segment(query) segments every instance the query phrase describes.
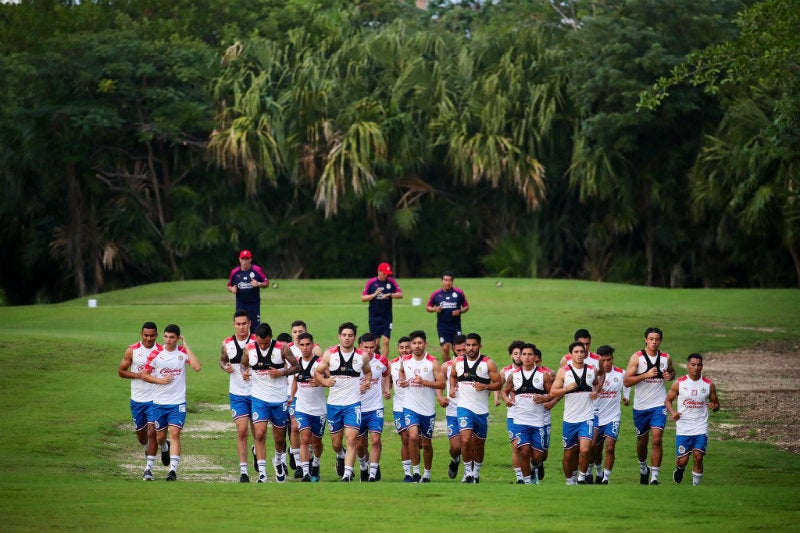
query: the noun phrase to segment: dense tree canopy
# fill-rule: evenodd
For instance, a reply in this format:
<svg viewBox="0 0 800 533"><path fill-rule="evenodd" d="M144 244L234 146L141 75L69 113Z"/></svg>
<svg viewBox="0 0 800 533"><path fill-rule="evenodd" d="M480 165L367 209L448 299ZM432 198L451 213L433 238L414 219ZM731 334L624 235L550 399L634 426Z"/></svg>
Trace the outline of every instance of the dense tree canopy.
<svg viewBox="0 0 800 533"><path fill-rule="evenodd" d="M462 3L432 2L428 11L398 0L290 0L237 3L216 0L161 2L142 0L84 2L27 0L0 8L0 85L6 97L0 112L0 176L5 194L0 199L0 240L6 251L0 273L6 300L12 304L57 300L147 281L224 276L240 248L248 247L272 277L342 277L370 275L379 260L391 260L400 276L434 276L449 268L464 276L555 276L672 286L787 286L800 281L800 237L798 233L798 63L797 14L789 0L765 0L742 12L738 0L693 4L680 0L611 0L581 3L510 0ZM680 82L694 78L716 90ZM781 68L795 76L774 75Z"/></svg>

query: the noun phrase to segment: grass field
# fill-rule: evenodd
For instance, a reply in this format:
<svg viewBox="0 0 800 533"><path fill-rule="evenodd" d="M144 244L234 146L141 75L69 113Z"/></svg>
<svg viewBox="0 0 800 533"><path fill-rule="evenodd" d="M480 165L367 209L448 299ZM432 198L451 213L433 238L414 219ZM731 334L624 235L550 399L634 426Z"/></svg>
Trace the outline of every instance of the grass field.
<svg viewBox="0 0 800 533"><path fill-rule="evenodd" d="M625 409L612 485L565 487L560 470L560 406L554 411L553 440L546 478L539 487L514 485L502 407L492 408L486 458L480 485L462 485L447 478L446 438L435 438L434 476L431 485L402 484L398 440L391 427L384 433L383 482L343 485L336 481L329 444L323 457L322 483L239 484L233 425L227 410L227 377L216 365L221 340L232 332L233 297L224 290L224 280L150 285L96 296L98 308L88 308L86 299L56 305L0 308L0 389L5 410L0 423L0 514L2 531L140 531L155 527L184 531L398 531L451 531L480 528L550 531L635 531L648 530L723 531L800 530L800 507L795 496L800 484L800 458L767 444L729 440L712 431L702 486L669 482L674 461L674 425L666 431L661 486L640 487L630 409ZM456 279L473 308L464 318L464 329L482 334L485 352L505 365L508 341L518 338L534 341L544 352L545 365L555 366L579 326L592 331L593 345L614 344L622 367L631 352L641 348L644 328L656 325L665 331L662 347L680 364L690 352L726 351L766 340L797 342L800 311L798 290L673 290L571 281L502 279ZM136 340L143 321L153 320L161 327L176 321L205 368L188 376L188 415L178 484L163 483L167 468L156 465L156 483L141 482L143 455L129 424L129 383L116 375L124 348ZM278 281L279 288L263 291L262 316L277 332L287 330L291 321L302 317L322 346L336 344L336 326L348 319L367 329L367 306L358 300L364 280ZM400 280L406 298L395 302L395 337L421 327L435 338L435 319L423 307L439 280ZM737 415L725 409L725 390L721 390L722 411L711 418L735 424ZM421 298L423 306L412 306L412 298Z"/></svg>

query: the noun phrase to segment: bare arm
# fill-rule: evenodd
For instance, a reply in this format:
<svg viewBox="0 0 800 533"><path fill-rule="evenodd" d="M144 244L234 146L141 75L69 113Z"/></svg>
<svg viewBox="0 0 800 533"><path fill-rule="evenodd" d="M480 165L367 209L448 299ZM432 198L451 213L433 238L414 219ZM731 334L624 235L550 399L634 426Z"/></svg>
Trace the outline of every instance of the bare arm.
<svg viewBox="0 0 800 533"><path fill-rule="evenodd" d="M141 379L141 373L133 372L129 370L132 364L133 351L130 347L127 348L119 365L118 374L121 378L128 379Z"/></svg>
<svg viewBox="0 0 800 533"><path fill-rule="evenodd" d="M715 384L712 383L710 389L708 406L713 412L717 412L720 408L720 404L718 400L716 388Z"/></svg>
<svg viewBox="0 0 800 533"><path fill-rule="evenodd" d="M509 374L506 381L503 386L501 390L501 395L504 402L507 407L510 407L514 405L515 401L513 394L513 374Z"/></svg>
<svg viewBox="0 0 800 533"><path fill-rule="evenodd" d="M673 421L677 421L680 417L680 415L673 407L673 401L677 398L679 391L679 382L675 381L671 386L667 394L665 401L665 406L670 414Z"/></svg>
<svg viewBox="0 0 800 533"><path fill-rule="evenodd" d="M224 342L223 341L221 348L221 353L219 361L219 365L221 369L229 374L233 372L233 367L230 363Z"/></svg>
<svg viewBox="0 0 800 533"><path fill-rule="evenodd" d="M487 385L477 382L473 384L476 391L481 391L486 390L495 391L499 390L503 386L503 382L495 362L490 358L487 364L487 368L491 382Z"/></svg>
<svg viewBox="0 0 800 533"><path fill-rule="evenodd" d="M564 396L568 391L564 386L565 368L561 367L557 372L553 383L550 390L550 395L559 398Z"/></svg>
<svg viewBox="0 0 800 533"><path fill-rule="evenodd" d="M190 367L198 373L201 369L201 363L186 342L185 338L181 335L180 340L187 354Z"/></svg>
<svg viewBox="0 0 800 533"><path fill-rule="evenodd" d="M320 386L331 387L335 385L335 378L331 377L328 372L330 361L330 355L326 353L323 356L317 364L314 375L317 382Z"/></svg>
<svg viewBox="0 0 800 533"><path fill-rule="evenodd" d="M362 374L360 390L362 394L366 392L370 388L371 384L372 376L372 372L371 367L369 363L365 357L362 367Z"/></svg>

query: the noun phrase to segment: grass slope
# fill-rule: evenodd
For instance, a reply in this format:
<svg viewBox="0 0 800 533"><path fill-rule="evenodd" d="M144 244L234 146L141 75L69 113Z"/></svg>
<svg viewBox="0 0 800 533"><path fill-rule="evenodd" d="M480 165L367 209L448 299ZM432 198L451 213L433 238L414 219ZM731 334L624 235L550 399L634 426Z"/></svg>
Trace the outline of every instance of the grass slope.
<svg viewBox="0 0 800 533"><path fill-rule="evenodd" d="M612 484L604 487L565 487L560 470L560 406L554 413L553 440L546 478L538 488L513 485L503 407L493 408L481 486L464 486L446 479L446 438L435 438L434 483L413 486L400 483L398 440L390 426L385 433L381 484L337 484L329 444L323 457L322 484L243 485L233 482L238 474L233 426L227 411L227 376L216 367L220 341L231 333L232 296L224 291L224 279L152 285L98 295L98 308L88 309L85 299L56 305L0 308L0 389L5 411L0 423L0 513L3 531L134 531L161 526L184 531L251 531L255 528L281 530L453 531L476 526L502 528L529 521L531 530L566 531L581 529L626 531L680 529L699 531L796 530L800 515L793 493L799 487L800 459L768 445L728 440L712 433L703 485L639 487L631 413L625 409ZM593 333L594 345L614 344L620 366L641 344L643 329L654 324L666 332L663 347L680 363L688 353L727 350L766 340L796 340L800 298L796 290L670 290L572 281L504 279L500 288L494 279L457 279L473 308L464 318L464 330L482 333L486 353L505 363L507 342L518 337L533 341L544 350L546 365L555 366L579 326ZM202 372L188 375L189 408L179 484L140 482L143 457L129 424L129 384L115 373L124 348L136 339L143 321L154 320L161 327L176 321L205 366ZM366 331L367 305L359 302L362 280L278 281L279 288L263 292L262 316L278 331L287 330L291 321L302 317L322 345L336 344L336 325L350 319ZM400 280L406 298L395 302L395 337L421 327L435 338L435 318L424 311L424 303L439 280ZM674 429L667 428L662 479L669 480L674 459ZM725 412L725 390L720 390L724 410L711 418L730 421L734 415ZM167 469L157 465L157 478L164 478ZM423 306L411 305L416 296Z"/></svg>

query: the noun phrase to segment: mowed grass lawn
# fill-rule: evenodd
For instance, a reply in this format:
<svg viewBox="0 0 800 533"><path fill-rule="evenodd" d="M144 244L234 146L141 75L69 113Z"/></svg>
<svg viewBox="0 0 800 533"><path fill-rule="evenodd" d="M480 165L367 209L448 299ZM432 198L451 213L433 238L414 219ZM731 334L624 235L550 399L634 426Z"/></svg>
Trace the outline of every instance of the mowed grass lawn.
<svg viewBox="0 0 800 533"><path fill-rule="evenodd" d="M233 425L227 409L228 377L217 367L221 340L232 333L233 296L224 290L224 279L150 285L96 296L98 308L89 308L85 299L54 305L0 308L0 392L4 409L0 424L0 531L141 531L161 529L180 531L444 531L517 529L523 531L799 531L800 458L767 444L729 440L712 430L702 486L692 487L689 475L681 486L670 482L674 461L674 425L666 429L661 486L640 487L630 409L625 407L612 482L609 486L565 486L561 469L561 406L554 409L552 446L545 479L540 486L515 486L505 428L505 407L493 407L481 484L467 486L447 479L447 441L440 430L434 441L433 483L426 485L402 484L398 440L389 423L384 433L383 482L371 484L337 482L327 434L321 484L239 484ZM798 342L800 294L797 290L673 290L571 281L503 279L456 279L473 308L464 318L464 329L482 334L485 353L506 365L506 346L513 338L533 341L545 352L545 364L554 368L578 328L590 329L594 348L607 343L617 347L617 364L624 367L630 353L641 348L644 328L655 325L665 331L662 349L672 354L679 370L689 352L725 351L767 340ZM188 372L188 414L178 483L165 483L166 468L156 464L156 483L142 482L143 453L132 431L128 406L129 382L116 376L123 349L137 340L140 326L146 320L156 321L160 332L169 322L177 322L204 366L200 373ZM291 320L304 319L320 345L335 345L337 324L350 320L367 330L367 306L358 300L365 280L277 280L278 288L263 291L262 316L277 332L288 331ZM426 297L439 286L439 279L399 280L406 298L395 302L395 338L421 327L429 333L431 353L438 355L434 316L425 312ZM719 390L723 409L711 419L736 424L736 414L726 410L724 389Z"/></svg>

